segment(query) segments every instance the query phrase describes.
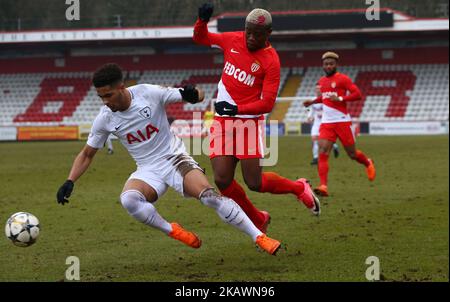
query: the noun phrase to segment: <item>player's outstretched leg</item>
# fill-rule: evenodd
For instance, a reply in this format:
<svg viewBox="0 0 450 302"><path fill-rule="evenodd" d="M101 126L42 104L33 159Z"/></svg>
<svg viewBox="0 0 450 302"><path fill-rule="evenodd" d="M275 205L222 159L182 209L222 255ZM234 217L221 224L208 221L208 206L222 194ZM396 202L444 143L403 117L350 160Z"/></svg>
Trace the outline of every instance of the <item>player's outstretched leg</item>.
<svg viewBox="0 0 450 302"><path fill-rule="evenodd" d="M329 166L328 161L329 155L326 153L320 153L319 156L318 168L318 172L320 180L320 185L314 189L314 192L319 195L324 197L328 196L328 189L327 185L328 177Z"/></svg>
<svg viewBox="0 0 450 302"><path fill-rule="evenodd" d="M223 195L233 200L243 209L246 214L257 227L260 230L265 234L271 219L268 212L257 209L249 199L246 194L244 189L234 179L231 184L227 188L220 191Z"/></svg>
<svg viewBox="0 0 450 302"><path fill-rule="evenodd" d="M268 225L270 222L270 217L269 212L261 211L254 206L247 196L246 193L239 183L234 180L234 176L235 168L238 162L237 158L230 156L219 156L211 159L211 163L213 168L215 181L218 188L223 195L233 200L243 209L246 214L256 226L259 229L266 234Z"/></svg>
<svg viewBox="0 0 450 302"><path fill-rule="evenodd" d="M319 146L317 138L312 141L313 148L312 146L313 159L310 164L312 165L316 165L318 164Z"/></svg>
<svg viewBox="0 0 450 302"><path fill-rule="evenodd" d="M238 204L231 199L220 195L212 188L206 188L199 194L199 198L202 204L214 209L220 218L225 222L235 227L250 236L255 243L262 249L271 255L275 255L280 247L280 242L274 239L270 238L259 230L248 217Z"/></svg>
<svg viewBox="0 0 450 302"><path fill-rule="evenodd" d="M354 158L358 163L363 164L366 168L366 173L369 180L370 181L374 181L376 176L376 172L373 160L367 157L362 151L358 150L356 150L355 154L355 158Z"/></svg>
<svg viewBox="0 0 450 302"><path fill-rule="evenodd" d="M317 195L325 197L329 196L328 191L328 176L329 168L328 161L330 152L334 143L335 142L330 140L324 139L319 139L319 153L318 172L320 180L320 185L315 188L314 191Z"/></svg>
<svg viewBox="0 0 450 302"><path fill-rule="evenodd" d="M249 189L256 192L278 194L292 194L296 196L298 200L304 204L307 208L312 210L315 206L313 194L311 190L305 190L305 183L301 180L294 181L283 177L273 172L263 172L259 162L259 158L253 158L249 159L242 159L241 162L242 172L246 183Z"/></svg>
<svg viewBox="0 0 450 302"><path fill-rule="evenodd" d="M366 168L366 173L369 180L370 181L374 181L374 180L376 176L376 172L373 160L368 158L363 152L357 149L356 149L355 145L351 145L349 146L345 146L346 151L350 158L365 166Z"/></svg>
<svg viewBox="0 0 450 302"><path fill-rule="evenodd" d="M320 215L320 204L318 198L314 194L310 187L309 182L305 178L301 178L296 181L291 180L283 177L273 172L263 172L262 177L260 189L259 191L263 193L268 192L274 194L287 194L291 193L297 197L298 201L302 202L307 208L311 210L314 215Z"/></svg>
<svg viewBox="0 0 450 302"><path fill-rule="evenodd" d="M153 204L147 201L143 193L137 190L126 190L121 194L120 199L123 206L133 218L145 224L158 229L165 233L172 238L176 239L193 248L199 248L201 245L201 240L194 233L184 230L178 223L170 223L160 216Z"/></svg>

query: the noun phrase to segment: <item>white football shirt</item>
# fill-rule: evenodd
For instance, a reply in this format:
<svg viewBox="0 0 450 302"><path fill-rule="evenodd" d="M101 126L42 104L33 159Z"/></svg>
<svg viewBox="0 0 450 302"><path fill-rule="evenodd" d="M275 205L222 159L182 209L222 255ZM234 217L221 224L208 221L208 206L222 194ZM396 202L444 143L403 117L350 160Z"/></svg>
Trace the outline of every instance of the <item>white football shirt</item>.
<svg viewBox="0 0 450 302"><path fill-rule="evenodd" d="M125 111L112 112L107 106L103 106L95 119L87 141L88 145L97 149L102 148L110 133L113 133L121 142L135 161L138 166L157 164L161 160L170 156L186 152L184 144L181 139L174 135L170 130L170 126L168 122L165 109L165 105L171 102L181 101L182 97L179 89L147 84L141 84L127 88L131 94L131 103L129 108Z"/></svg>
<svg viewBox="0 0 450 302"><path fill-rule="evenodd" d="M323 109L323 105L320 103L316 104L314 104L309 107L310 109L309 113L308 114L308 118L312 118L313 120L314 125L319 125L322 123Z"/></svg>

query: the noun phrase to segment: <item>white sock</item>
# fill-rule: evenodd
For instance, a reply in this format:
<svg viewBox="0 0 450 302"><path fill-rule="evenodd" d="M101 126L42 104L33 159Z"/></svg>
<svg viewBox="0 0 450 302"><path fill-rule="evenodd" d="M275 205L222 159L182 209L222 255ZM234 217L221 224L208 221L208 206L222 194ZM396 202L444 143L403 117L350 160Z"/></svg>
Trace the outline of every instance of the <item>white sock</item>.
<svg viewBox="0 0 450 302"><path fill-rule="evenodd" d="M340 146L336 143L334 144L333 145L333 149L337 150L339 147Z"/></svg>
<svg viewBox="0 0 450 302"><path fill-rule="evenodd" d="M172 231L172 227L170 223L160 216L155 207L151 203L147 201L144 195L140 192L136 190L129 190L124 192L120 195L120 199L123 206L128 212L129 214L137 220L145 224L158 229L168 234Z"/></svg>
<svg viewBox="0 0 450 302"><path fill-rule="evenodd" d="M314 141L313 142L313 149L312 147L313 158L316 158L314 159L318 158L319 154L319 145L317 140L316 140Z"/></svg>
<svg viewBox="0 0 450 302"><path fill-rule="evenodd" d="M214 189L210 188L205 190L200 194L199 198L202 203L207 206L213 208L221 219L225 222L237 228L251 237L255 243L257 236L261 235L262 233L253 223L248 217L238 204L231 199L224 196L219 195Z"/></svg>
<svg viewBox="0 0 450 302"><path fill-rule="evenodd" d="M109 150L113 150L113 146L112 141L111 139L107 139L107 145Z"/></svg>

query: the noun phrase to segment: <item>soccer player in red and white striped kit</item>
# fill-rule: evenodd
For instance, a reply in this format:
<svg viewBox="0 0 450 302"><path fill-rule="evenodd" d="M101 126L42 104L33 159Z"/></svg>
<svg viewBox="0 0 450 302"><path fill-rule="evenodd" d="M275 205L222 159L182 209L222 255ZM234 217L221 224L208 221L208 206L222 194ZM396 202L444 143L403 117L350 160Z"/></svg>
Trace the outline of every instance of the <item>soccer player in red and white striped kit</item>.
<svg viewBox="0 0 450 302"><path fill-rule="evenodd" d="M341 141L346 151L350 158L365 166L368 179L371 181L375 180L376 172L373 160L369 159L362 151L356 149L354 136L351 127L351 118L347 110L347 103L361 100L362 95L359 89L347 75L337 72L337 65L339 58L338 54L331 52L325 52L322 57L323 69L326 75L321 78L318 83L321 94L314 100L308 100L303 103L306 108L314 104L323 103L323 108L322 123L319 130L319 153L318 172L320 179L320 185L314 189L315 193L322 196L328 196L328 173L329 169L328 160L329 154L337 138Z"/></svg>
<svg viewBox="0 0 450 302"><path fill-rule="evenodd" d="M218 85L218 93L215 105L216 115L211 129L210 144L210 158L214 172L215 182L222 194L236 201L259 229L265 232L270 219L269 213L259 210L250 202L244 190L234 179L236 165L240 160L244 181L250 190L263 193L268 192L274 194L292 194L316 215L320 215L320 203L306 179L302 178L294 181L283 177L273 172L263 172L259 160L265 156L262 143L264 130L257 126L255 131L246 131L246 124L260 125L264 118L264 114L271 112L274 106L280 82L280 64L278 54L268 41L270 35L272 31L272 19L270 13L262 9L253 9L246 18L245 31L218 33L212 33L208 31L207 24L213 12L213 4L205 3L199 9L199 17L195 23L193 39L197 44L218 48L222 50L224 55L224 66L221 79ZM224 150L234 149L229 154ZM248 148L252 144L255 148Z"/></svg>

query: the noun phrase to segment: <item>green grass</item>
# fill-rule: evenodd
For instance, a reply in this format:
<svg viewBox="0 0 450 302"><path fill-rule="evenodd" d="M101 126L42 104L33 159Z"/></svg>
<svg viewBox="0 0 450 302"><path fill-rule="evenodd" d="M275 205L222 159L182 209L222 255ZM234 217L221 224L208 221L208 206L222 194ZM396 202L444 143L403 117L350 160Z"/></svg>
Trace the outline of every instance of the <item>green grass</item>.
<svg viewBox="0 0 450 302"><path fill-rule="evenodd" d="M101 149L90 169L77 183L69 204L64 206L58 205L55 199L56 191L66 178L74 158L84 143L70 142L0 143L0 221L5 222L13 212L28 211L40 218L42 229L37 244L27 248L16 247L4 237L0 241L0 281L61 281L65 275L67 257L73 255L80 258L81 281L365 281L366 257L374 255L380 259L382 278L389 281L449 281L449 189L448 136L424 136L420 137L359 137L358 147L375 160L378 176L374 183L368 183L363 167L351 161L343 153L339 159L330 158L329 189L332 197L322 200L323 208L321 218L313 217L293 196L264 194L249 192L250 198L258 207L270 211L272 219L268 234L282 241L286 248L275 257L257 251L248 237L220 221L214 212L193 199L183 199L172 190L156 203L160 213L170 221L176 221L198 234L203 239L203 246L198 250L191 249L132 219L121 206L118 200L123 184L136 166L125 150L116 143L116 152L112 157ZM309 137L285 137L280 139L280 152L278 165L264 170L275 171L288 178L308 177L316 185L318 180L316 168L309 165L311 157ZM211 166L206 155L196 158L207 170L208 178L212 181ZM236 174L239 182L243 183L239 166Z"/></svg>

